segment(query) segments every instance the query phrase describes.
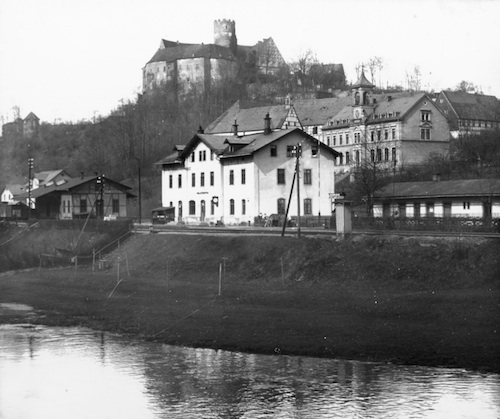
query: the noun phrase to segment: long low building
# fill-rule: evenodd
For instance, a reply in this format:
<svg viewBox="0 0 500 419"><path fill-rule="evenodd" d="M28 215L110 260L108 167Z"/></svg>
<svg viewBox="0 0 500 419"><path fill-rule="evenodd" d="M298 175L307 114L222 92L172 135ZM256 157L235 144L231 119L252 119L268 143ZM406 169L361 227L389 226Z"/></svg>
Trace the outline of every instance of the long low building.
<svg viewBox="0 0 500 419"><path fill-rule="evenodd" d="M469 180L432 181L420 182L401 182L391 183L376 193L374 197L374 217L385 217L395 215L412 218L425 217L457 217L500 218L500 179L471 179Z"/></svg>

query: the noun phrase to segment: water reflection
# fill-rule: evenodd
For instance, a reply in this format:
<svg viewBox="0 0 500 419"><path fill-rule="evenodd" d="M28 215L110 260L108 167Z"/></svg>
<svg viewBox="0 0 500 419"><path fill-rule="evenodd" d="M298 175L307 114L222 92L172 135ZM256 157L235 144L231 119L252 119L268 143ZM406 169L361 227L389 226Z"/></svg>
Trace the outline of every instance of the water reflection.
<svg viewBox="0 0 500 419"><path fill-rule="evenodd" d="M26 325L0 325L0 418L237 418L415 418L496 418L500 417L500 375L475 373L459 370L399 366L298 357L256 355L169 346L161 344L140 342L124 337L77 328L49 328Z"/></svg>

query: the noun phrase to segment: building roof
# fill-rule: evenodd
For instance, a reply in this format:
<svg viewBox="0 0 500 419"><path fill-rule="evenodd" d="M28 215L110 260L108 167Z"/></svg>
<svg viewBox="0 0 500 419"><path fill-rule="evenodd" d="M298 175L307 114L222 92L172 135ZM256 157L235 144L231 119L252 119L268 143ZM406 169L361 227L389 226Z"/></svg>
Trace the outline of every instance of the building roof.
<svg viewBox="0 0 500 419"><path fill-rule="evenodd" d="M298 128L292 128L273 131L270 134L258 133L240 137L228 135L216 135L197 133L188 143L181 153L176 152L155 163L155 165L167 165L180 164L188 157L199 142L202 142L223 159L242 157L251 155L260 149L294 132L298 132L306 138L318 144L322 150L332 153L336 156L340 154L325 144ZM234 145L238 146L234 151L230 151L230 145Z"/></svg>
<svg viewBox="0 0 500 419"><path fill-rule="evenodd" d="M500 196L500 179L472 179L468 180L433 181L419 182L398 182L388 185L375 193L375 199L393 198L396 199L415 199L436 198L471 197Z"/></svg>
<svg viewBox="0 0 500 419"><path fill-rule="evenodd" d="M264 131L264 118L267 113L271 119L272 129L277 129L282 127L289 112L285 104L257 106L246 102L238 101L227 110L206 128L205 132L212 133L231 133L235 120L237 124L239 132ZM326 122L328 118L337 113L352 100L349 96L340 98L304 99L293 101L292 105L303 127L304 126L321 126Z"/></svg>
<svg viewBox="0 0 500 419"><path fill-rule="evenodd" d="M3 191L8 190L14 196L18 195L27 191L28 188L27 188L26 184L7 184L4 189Z"/></svg>
<svg viewBox="0 0 500 419"><path fill-rule="evenodd" d="M32 112L30 112L24 119L24 121L29 120L34 120L39 121L39 118Z"/></svg>
<svg viewBox="0 0 500 419"><path fill-rule="evenodd" d="M51 181L60 174L61 174L65 171L62 169L58 169L60 170L43 171L36 173L35 172L35 177L39 180L41 185L44 184L48 183Z"/></svg>
<svg viewBox="0 0 500 419"><path fill-rule="evenodd" d="M449 91L442 91L441 93L447 100L458 118L472 120L500 121L500 101L494 96L463 92Z"/></svg>
<svg viewBox="0 0 500 419"><path fill-rule="evenodd" d="M31 198L36 198L55 192L67 192L76 187L89 182L96 182L98 176L89 176L85 177L82 177L66 179L62 179L61 182L57 182L49 186L44 186L31 190ZM117 186L125 191L131 189L130 187L126 185L112 180L108 178L105 178L105 182L110 182ZM23 193L18 196L15 196L16 199L28 198L28 193ZM135 196L127 191L126 193L130 196Z"/></svg>
<svg viewBox="0 0 500 419"><path fill-rule="evenodd" d="M170 41L163 40L162 42L165 43L166 47L158 49L152 58L148 62L148 64L154 62L171 62L182 59L195 58L216 58L230 60L237 60L229 48L213 44L188 44L174 43Z"/></svg>
<svg viewBox="0 0 500 419"><path fill-rule="evenodd" d="M373 106L363 107L366 119L366 125L403 119L422 99L427 98L429 102L433 101L424 93L408 93L404 92L399 94L387 94L373 95L373 98L377 100ZM345 107L328 121L322 129L333 129L347 127L352 123L353 117L353 104Z"/></svg>
<svg viewBox="0 0 500 419"><path fill-rule="evenodd" d="M352 87L354 89L362 87L370 88L374 88L375 87L372 83L368 81L364 73L364 70L362 70L361 74L358 80Z"/></svg>

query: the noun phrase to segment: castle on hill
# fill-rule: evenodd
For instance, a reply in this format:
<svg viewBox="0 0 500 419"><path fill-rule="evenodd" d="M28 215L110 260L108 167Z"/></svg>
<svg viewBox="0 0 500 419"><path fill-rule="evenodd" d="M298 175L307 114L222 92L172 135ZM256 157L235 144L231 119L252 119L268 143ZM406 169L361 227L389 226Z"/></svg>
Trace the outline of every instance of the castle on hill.
<svg viewBox="0 0 500 419"><path fill-rule="evenodd" d="M236 34L235 21L223 19L214 21L214 44L189 44L170 41L162 39L159 48L143 69L143 92L146 93L163 86L173 90L180 97L184 96L189 93L202 93L208 91L219 83L227 81L236 81L242 72L266 75L275 75L281 67L287 66L277 46L271 37L258 42L252 46L238 45Z"/></svg>

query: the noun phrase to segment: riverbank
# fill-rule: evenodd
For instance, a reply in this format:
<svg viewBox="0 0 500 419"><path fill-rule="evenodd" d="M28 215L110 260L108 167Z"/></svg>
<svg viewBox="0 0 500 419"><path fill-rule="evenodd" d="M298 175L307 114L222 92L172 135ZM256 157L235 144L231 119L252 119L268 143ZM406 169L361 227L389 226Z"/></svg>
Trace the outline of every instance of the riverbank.
<svg viewBox="0 0 500 419"><path fill-rule="evenodd" d="M356 236L340 243L330 238L254 237L223 237L149 234L132 237L108 258L109 270L93 272L90 266L60 269L45 269L11 273L0 276L0 302L32 305L37 315L29 322L50 325L81 325L100 330L134 334L143 338L178 345L218 348L259 353L303 355L435 366L455 367L500 373L500 267L499 262L500 244L495 241ZM24 312L8 311L0 312L0 323L27 321Z"/></svg>

